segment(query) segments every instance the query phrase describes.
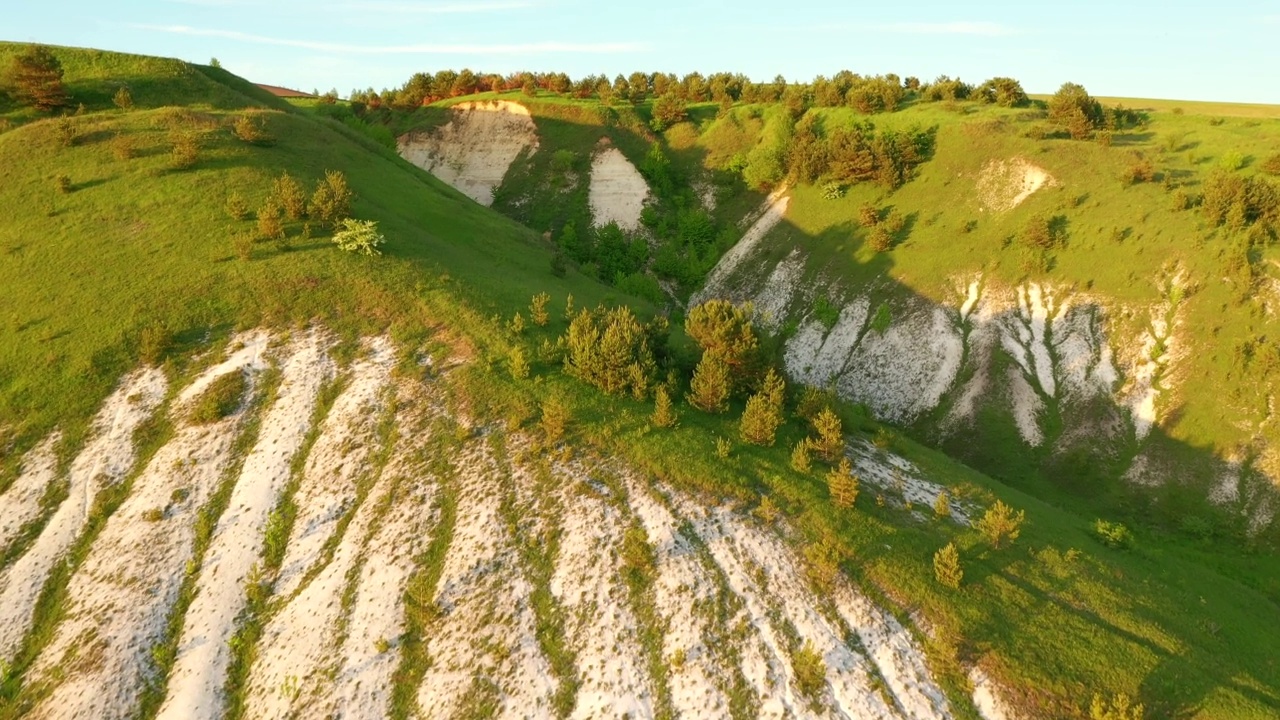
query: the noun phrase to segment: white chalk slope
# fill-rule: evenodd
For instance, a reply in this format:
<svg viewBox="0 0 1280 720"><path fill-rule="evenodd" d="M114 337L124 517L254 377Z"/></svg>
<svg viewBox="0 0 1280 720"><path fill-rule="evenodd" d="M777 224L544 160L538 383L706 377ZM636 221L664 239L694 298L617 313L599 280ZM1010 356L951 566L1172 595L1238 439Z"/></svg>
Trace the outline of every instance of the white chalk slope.
<svg viewBox="0 0 1280 720"><path fill-rule="evenodd" d="M494 191L502 182L511 164L523 153L535 151L538 145L537 131L528 109L517 103L506 101L462 103L449 108L450 119L447 124L430 132L406 134L397 140L398 149L402 157L429 172L482 205L492 205Z"/></svg>
<svg viewBox="0 0 1280 720"><path fill-rule="evenodd" d="M33 718L123 718L136 716L144 695L157 699L160 718L222 718L232 641L245 606L245 582L262 558L268 514L287 497L298 509L268 605L241 697L245 717L386 718L394 695L426 719L486 710L499 717L653 717L668 709L683 717L725 717L732 703L752 717L951 719L952 711L912 634L848 581L818 593L779 526L766 526L727 507L707 506L610 461L587 456L568 462L547 457L529 438L492 428L456 431L437 381L392 377L393 346L384 338L369 340L349 367L338 371L326 357L327 336L311 331L271 345L265 332L238 337L225 359L178 392L169 412L176 431L140 472L67 584L67 609L24 681L46 686ZM89 459L111 456L115 475L127 473L130 443L112 429L157 406L164 389L161 375L131 374L108 403L72 472L80 478ZM243 371L256 379L269 364L280 369L272 398L210 425L191 425L186 407L220 374ZM440 528L444 498L454 510L434 586L412 590L434 607L420 636L425 664L403 674L406 594ZM866 446L850 450L867 480L925 505L940 491L908 464ZM220 487L230 494L202 557L194 557L194 520ZM806 695L797 681L795 654L808 644L826 663L826 680L817 695ZM624 570L627 536L646 538L654 563L645 585L629 584ZM17 588L47 575L47 566L22 557L3 576ZM320 425L312 428L322 385L336 376L344 384ZM156 649L176 627L176 657L167 677L156 674ZM15 621L4 626L14 646L27 636L20 605L5 605ZM231 451L250 420L258 421L256 439L240 460ZM184 579L194 583L194 597L182 616L170 617ZM44 472L48 442L32 452L31 472ZM310 432L317 433L305 459L298 457Z"/></svg>

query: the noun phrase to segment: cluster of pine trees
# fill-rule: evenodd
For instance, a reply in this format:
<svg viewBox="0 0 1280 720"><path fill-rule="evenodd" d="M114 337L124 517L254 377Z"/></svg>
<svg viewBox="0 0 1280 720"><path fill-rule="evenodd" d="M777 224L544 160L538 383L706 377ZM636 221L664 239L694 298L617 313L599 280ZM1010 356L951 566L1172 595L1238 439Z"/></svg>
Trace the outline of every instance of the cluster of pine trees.
<svg viewBox="0 0 1280 720"><path fill-rule="evenodd" d="M718 72L706 75L694 71L683 76L659 72L633 72L625 76L590 75L575 80L565 73L521 71L505 74L446 69L433 73L417 72L400 88L353 90L349 99L371 108L386 106L405 111L443 99L485 92L523 91L531 95L542 92L580 99L594 98L608 105L616 103L639 104L651 99L672 98L686 103L713 102L723 105L784 103L797 117L808 107L851 107L863 113L893 112L909 100L936 101L971 99L1010 107L1023 106L1029 101L1019 82L1011 78L993 78L976 87L945 75L928 84L915 77L902 78L895 74L865 76L843 69L830 77L819 76L808 82L790 82L780 74L771 81L757 83L741 73Z"/></svg>

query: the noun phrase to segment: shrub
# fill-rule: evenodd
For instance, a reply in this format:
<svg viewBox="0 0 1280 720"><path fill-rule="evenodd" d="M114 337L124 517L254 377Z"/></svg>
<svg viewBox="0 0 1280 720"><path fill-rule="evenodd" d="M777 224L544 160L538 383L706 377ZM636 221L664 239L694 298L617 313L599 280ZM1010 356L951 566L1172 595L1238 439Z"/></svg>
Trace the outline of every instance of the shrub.
<svg viewBox="0 0 1280 720"><path fill-rule="evenodd" d="M810 442L806 439L802 439L794 446L790 460L792 468L798 472L807 474L811 470L812 466L810 447Z"/></svg>
<svg viewBox="0 0 1280 720"><path fill-rule="evenodd" d="M844 197L846 191L844 186L837 182L831 181L822 185L821 190L823 199L828 200L836 200Z"/></svg>
<svg viewBox="0 0 1280 720"><path fill-rule="evenodd" d="M771 368L768 372L760 391L749 398L740 422L740 432L744 441L761 446L772 446L775 440L777 428L783 423L782 409L785 396L785 384L781 377Z"/></svg>
<svg viewBox="0 0 1280 720"><path fill-rule="evenodd" d="M844 440L841 419L829 408L824 408L813 418L813 426L819 437L812 445L827 462L833 462L842 455L844 447Z"/></svg>
<svg viewBox="0 0 1280 720"><path fill-rule="evenodd" d="M792 665L796 680L798 690L810 701L811 705L817 706L820 702L822 693L826 686L826 677L827 669L821 654L816 650L811 642L806 641L804 645L792 654Z"/></svg>
<svg viewBox="0 0 1280 720"><path fill-rule="evenodd" d="M770 496L762 495L759 504L753 513L767 524L772 524L777 520L781 513L779 508Z"/></svg>
<svg viewBox="0 0 1280 720"><path fill-rule="evenodd" d="M13 97L20 102L42 111L48 111L65 106L69 100L62 82L63 70L61 63L48 47L31 45L13 57L5 79Z"/></svg>
<svg viewBox="0 0 1280 720"><path fill-rule="evenodd" d="M72 183L68 174L58 174L55 178L55 184L59 192L63 194L69 194L72 190Z"/></svg>
<svg viewBox="0 0 1280 720"><path fill-rule="evenodd" d="M113 97L113 102L116 107L122 110L130 110L133 106L133 100L129 89L122 85L116 92Z"/></svg>
<svg viewBox="0 0 1280 720"><path fill-rule="evenodd" d="M232 247L235 254L241 261L248 261L252 259L252 255L254 240L252 236L247 233L241 233L239 232L232 235Z"/></svg>
<svg viewBox="0 0 1280 720"><path fill-rule="evenodd" d="M1094 524L1093 533L1098 540L1107 546L1116 549L1125 549L1131 546L1133 538L1131 532L1124 524L1117 522L1110 522L1099 518Z"/></svg>
<svg viewBox="0 0 1280 720"><path fill-rule="evenodd" d="M1122 173L1121 179L1125 184L1132 185L1141 182L1149 182L1154 180L1156 173L1154 165L1150 159L1141 157L1137 157L1133 161Z"/></svg>
<svg viewBox="0 0 1280 720"><path fill-rule="evenodd" d="M887 251L892 248L893 238L890 232L882 225L878 225L872 228L868 236L867 243L872 250L878 253Z"/></svg>
<svg viewBox="0 0 1280 720"><path fill-rule="evenodd" d="M377 248L385 243L385 238L377 229L377 222L370 220L358 220L350 218L346 218L339 223L340 229L334 233L332 240L340 249L350 252L354 252L369 256L374 256L382 254Z"/></svg>
<svg viewBox="0 0 1280 720"><path fill-rule="evenodd" d="M1052 219L1042 214L1037 214L1030 219L1020 234L1020 239L1025 247L1040 250L1048 250L1060 245L1061 235L1054 226L1056 218Z"/></svg>
<svg viewBox="0 0 1280 720"><path fill-rule="evenodd" d="M76 144L78 137L78 126L74 117L68 115L64 115L56 121L55 131L58 142L62 147L70 147Z"/></svg>
<svg viewBox="0 0 1280 720"><path fill-rule="evenodd" d="M346 218L350 217L350 207L353 195L342 172L333 170L327 170L323 181L319 182L310 202L310 209L312 216L333 227Z"/></svg>
<svg viewBox="0 0 1280 720"><path fill-rule="evenodd" d="M193 405L190 414L191 421L197 424L206 424L218 421L232 415L239 406L243 395L248 387L248 380L244 373L239 371L232 371L216 378Z"/></svg>
<svg viewBox="0 0 1280 720"><path fill-rule="evenodd" d="M243 220L247 218L249 214L249 209L247 203L242 195L238 192L232 191L227 197L225 204L225 210L230 217L236 220Z"/></svg>
<svg viewBox="0 0 1280 720"><path fill-rule="evenodd" d="M885 218L883 225L889 233L896 236L904 230L906 223L906 219L901 212L895 209Z"/></svg>
<svg viewBox="0 0 1280 720"><path fill-rule="evenodd" d="M853 507L859 493L859 480L853 473L851 464L848 458L841 458L839 464L827 472L827 480L829 495L834 505L840 508L848 509Z"/></svg>
<svg viewBox="0 0 1280 720"><path fill-rule="evenodd" d="M730 457L732 449L732 443L727 438L721 437L717 437L715 443L715 453L718 458L723 459L727 459Z"/></svg>
<svg viewBox="0 0 1280 720"><path fill-rule="evenodd" d="M1219 158L1219 166L1226 171L1234 171L1243 168L1246 162L1245 156L1241 153L1237 151L1228 151Z"/></svg>
<svg viewBox="0 0 1280 720"><path fill-rule="evenodd" d="M868 228L876 226L880 221L880 210L873 205L868 203L863 205L859 208L858 217L858 221L861 226Z"/></svg>
<svg viewBox="0 0 1280 720"><path fill-rule="evenodd" d="M171 345L171 337L169 333L162 325L149 325L142 330L139 336L138 348L140 360L145 364L153 366L158 365L164 358L168 352Z"/></svg>
<svg viewBox="0 0 1280 720"><path fill-rule="evenodd" d="M257 212L257 228L258 236L264 239L278 239L284 236L285 232L279 207L274 201L270 200Z"/></svg>
<svg viewBox="0 0 1280 720"><path fill-rule="evenodd" d="M1143 720L1145 713L1145 707L1141 704L1134 705L1129 697L1124 694L1117 695L1109 700L1104 700L1100 694L1094 694L1090 708L1090 720Z"/></svg>
<svg viewBox="0 0 1280 720"><path fill-rule="evenodd" d="M135 154L135 146L132 138L124 133L117 133L113 138L111 142L111 149L114 156L117 160L124 161L132 158Z"/></svg>
<svg viewBox="0 0 1280 720"><path fill-rule="evenodd" d="M547 306L551 297L546 292L540 292L532 297L530 308L530 316L535 325L541 327L546 326L549 320L549 315L547 311Z"/></svg>
<svg viewBox="0 0 1280 720"><path fill-rule="evenodd" d="M958 589L963 578L963 572L958 551L954 543L949 543L933 555L933 565L936 579L940 584L953 589Z"/></svg>
<svg viewBox="0 0 1280 720"><path fill-rule="evenodd" d="M941 519L951 517L950 497L946 491L942 491L937 496L934 503L934 512L936 517Z"/></svg>
<svg viewBox="0 0 1280 720"><path fill-rule="evenodd" d="M651 417L651 422L655 427L668 428L676 426L678 422L678 417L666 387L660 385L655 392L655 407Z"/></svg>
<svg viewBox="0 0 1280 720"><path fill-rule="evenodd" d="M508 363L512 377L516 379L525 379L529 377L530 373L530 365L524 352L523 348L518 345L511 350Z"/></svg>
<svg viewBox="0 0 1280 720"><path fill-rule="evenodd" d="M164 512L162 508L154 507L143 512L142 519L147 522L158 522L164 519Z"/></svg>
<svg viewBox="0 0 1280 720"><path fill-rule="evenodd" d="M1272 175L1280 175L1280 154L1276 154L1271 156L1260 164L1259 169L1263 172Z"/></svg>
<svg viewBox="0 0 1280 720"><path fill-rule="evenodd" d="M192 132L173 132L171 136L171 167L176 170L185 170L194 167L199 161L200 144L198 136Z"/></svg>
<svg viewBox="0 0 1280 720"><path fill-rule="evenodd" d="M281 176L274 181L271 197L277 202L290 220L299 220L307 214L307 198L301 186L288 172L284 172Z"/></svg>
<svg viewBox="0 0 1280 720"><path fill-rule="evenodd" d="M1007 542L1011 543L1017 539L1022 525L1025 519L1025 511L1014 511L1002 501L998 500L987 510L975 526L979 531L995 549L999 549Z"/></svg>
<svg viewBox="0 0 1280 720"><path fill-rule="evenodd" d="M570 418L570 411L564 400L558 396L553 395L542 402L540 425L547 443L556 444L562 439L566 431Z"/></svg>
<svg viewBox="0 0 1280 720"><path fill-rule="evenodd" d="M232 122L231 129L234 136L245 143L258 146L267 146L273 144L274 138L265 130L265 123L261 114L240 114Z"/></svg>
<svg viewBox="0 0 1280 720"><path fill-rule="evenodd" d="M1189 209L1192 203L1190 195L1180 188L1173 193L1171 200L1171 206L1174 211L1181 211Z"/></svg>

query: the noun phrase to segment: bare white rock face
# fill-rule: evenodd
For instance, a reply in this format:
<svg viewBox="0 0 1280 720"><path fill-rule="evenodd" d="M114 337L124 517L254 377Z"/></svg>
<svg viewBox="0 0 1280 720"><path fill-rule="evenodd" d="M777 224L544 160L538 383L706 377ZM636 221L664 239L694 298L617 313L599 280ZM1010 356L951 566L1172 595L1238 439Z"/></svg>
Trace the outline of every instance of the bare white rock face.
<svg viewBox="0 0 1280 720"><path fill-rule="evenodd" d="M524 153L536 151L538 144L537 129L527 108L520 104L508 101L461 103L450 108L450 121L444 125L429 132L408 133L397 140L397 148L402 157L427 171L482 205L492 205L494 191L502 182L512 163Z"/></svg>

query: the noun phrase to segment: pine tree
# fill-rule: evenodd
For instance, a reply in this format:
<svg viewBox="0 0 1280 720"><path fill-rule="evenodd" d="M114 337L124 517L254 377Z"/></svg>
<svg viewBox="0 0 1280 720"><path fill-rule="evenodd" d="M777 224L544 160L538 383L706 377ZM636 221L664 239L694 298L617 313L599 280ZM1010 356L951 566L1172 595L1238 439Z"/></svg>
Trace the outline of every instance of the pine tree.
<svg viewBox="0 0 1280 720"><path fill-rule="evenodd" d="M839 417L829 408L824 408L813 420L814 427L818 434L818 438L814 444L819 453L829 462L833 462L842 454L844 443L842 424Z"/></svg>
<svg viewBox="0 0 1280 720"><path fill-rule="evenodd" d="M721 413L726 409L730 391L730 383L729 366L718 353L706 352L695 369L687 399L694 406L708 413Z"/></svg>
<svg viewBox="0 0 1280 720"><path fill-rule="evenodd" d="M852 468L848 458L842 458L838 466L830 470L827 475L828 487L831 499L836 506L843 508L851 508L855 504L859 491L859 482L857 477L853 475Z"/></svg>
<svg viewBox="0 0 1280 720"><path fill-rule="evenodd" d="M777 428L783 423L782 408L785 397L785 383L774 370L770 368L760 391L749 398L740 423L740 431L744 441L763 446L772 446L775 440Z"/></svg>
<svg viewBox="0 0 1280 720"><path fill-rule="evenodd" d="M47 47L34 45L13 57L6 79L7 83L16 99L41 111L48 111L65 106L69 101L62 81L63 69L59 60Z"/></svg>
<svg viewBox="0 0 1280 720"><path fill-rule="evenodd" d="M509 360L509 368L513 378L520 379L528 378L530 374L530 365L524 352L523 348L518 345L512 349Z"/></svg>
<svg viewBox="0 0 1280 720"><path fill-rule="evenodd" d="M275 180L273 188L273 197L291 220L298 220L306 215L307 207L307 198L301 186L288 172L284 172L280 177Z"/></svg>
<svg viewBox="0 0 1280 720"><path fill-rule="evenodd" d="M947 587L958 589L963 578L963 572L958 551L953 543L949 543L934 554L933 561L935 576L938 582Z"/></svg>
<svg viewBox="0 0 1280 720"><path fill-rule="evenodd" d="M257 212L257 223L258 235L265 239L278 239L286 235L281 219L280 207L270 200Z"/></svg>
<svg viewBox="0 0 1280 720"><path fill-rule="evenodd" d="M811 443L807 438L798 442L793 449L791 456L791 466L798 472L807 474L811 470L812 466L811 456L810 451Z"/></svg>
<svg viewBox="0 0 1280 720"><path fill-rule="evenodd" d="M934 505L935 517L942 519L950 517L951 514L949 494L945 491L941 491L935 500Z"/></svg>
<svg viewBox="0 0 1280 720"><path fill-rule="evenodd" d="M553 396L543 401L541 409L541 425L546 441L550 444L555 444L561 440L566 430L570 417L570 410L561 398Z"/></svg>
<svg viewBox="0 0 1280 720"><path fill-rule="evenodd" d="M655 395L655 408L650 420L654 426L666 428L674 427L677 423L678 419L668 392L665 386L658 385Z"/></svg>
<svg viewBox="0 0 1280 720"><path fill-rule="evenodd" d="M549 318L547 307L551 296L544 292L540 292L532 297L530 308L531 317L535 325L541 327L547 325Z"/></svg>
<svg viewBox="0 0 1280 720"><path fill-rule="evenodd" d="M975 526L991 544L994 549L999 549L1007 541L1011 543L1017 539L1020 533L1020 529L1025 519L1025 511L1014 512L1012 508L998 499L995 504L987 510Z"/></svg>
<svg viewBox="0 0 1280 720"><path fill-rule="evenodd" d="M344 174L340 171L326 170L325 179L318 183L310 202L311 215L334 228L342 220L351 216L350 206L353 194L348 185Z"/></svg>

